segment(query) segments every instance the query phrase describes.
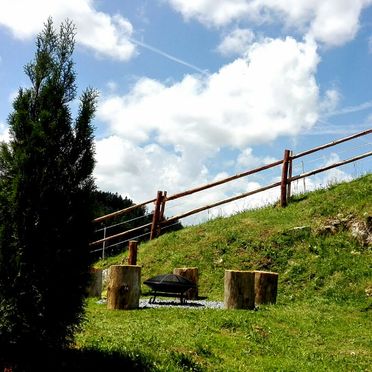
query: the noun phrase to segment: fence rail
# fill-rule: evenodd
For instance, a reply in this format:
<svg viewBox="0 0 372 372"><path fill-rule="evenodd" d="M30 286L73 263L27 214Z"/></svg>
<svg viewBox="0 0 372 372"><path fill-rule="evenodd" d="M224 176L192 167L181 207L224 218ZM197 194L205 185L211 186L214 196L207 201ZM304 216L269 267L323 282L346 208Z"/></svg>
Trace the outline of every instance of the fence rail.
<svg viewBox="0 0 372 372"><path fill-rule="evenodd" d="M91 251L96 252L102 250L104 257L104 251L110 247L106 247L106 242L120 238L126 238L136 232L141 232L140 237L148 235L151 240L160 235L161 231L166 229L176 224L182 219L209 209L241 199L276 187L280 187L280 203L282 207L286 206L291 193L291 184L295 181L309 177L322 172L366 158L372 155L372 150L335 163L306 172L303 169L303 162L301 162L303 173L292 176L293 166L293 161L308 155L372 133L372 129L368 129L340 139L307 150L293 155L291 150L285 149L283 159L278 160L268 164L210 183L191 189L168 196L166 191L158 191L156 198L132 206L100 217L95 219L92 223L103 223L114 217L122 216L131 212L138 208L142 208L150 204L154 204L154 210L146 216L152 218L152 222L118 233L107 236L107 229L121 224L104 227L104 237L89 244L92 246L98 246L102 244L102 248ZM276 167L281 165L280 181L222 200L187 211L166 219L165 212L167 202L186 197L199 192L245 177ZM129 239L118 242L112 245L112 247L131 240Z"/></svg>

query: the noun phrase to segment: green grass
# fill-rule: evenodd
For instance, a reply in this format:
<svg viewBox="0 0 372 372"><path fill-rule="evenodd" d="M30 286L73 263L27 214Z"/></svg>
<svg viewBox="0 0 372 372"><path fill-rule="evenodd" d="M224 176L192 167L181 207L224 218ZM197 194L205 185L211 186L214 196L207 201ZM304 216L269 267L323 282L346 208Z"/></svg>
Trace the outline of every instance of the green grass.
<svg viewBox="0 0 372 372"><path fill-rule="evenodd" d="M150 309L134 311L108 311L105 306L89 301L87 308L88 319L83 332L77 336L77 344L80 349L96 350L105 353L116 353L134 361L141 361L144 370L165 371L201 370L220 371L324 371L368 371L372 365L371 322L371 298L366 295L372 288L371 268L372 264L372 249L352 234L350 226L353 222L366 225L372 215L372 174L351 182L332 186L327 189L295 197L286 209L273 206L237 214L229 218L219 218L198 226L191 227L164 235L158 239L140 246L138 262L142 267L142 279L161 273L172 272L174 267L198 266L200 275L199 294L213 300L223 300L223 278L225 269L269 270L279 272L278 305L261 307L258 311L199 310L175 309ZM119 263L126 257L125 253L97 263L97 268ZM331 233L324 227L333 223L335 231ZM301 230L292 228L307 226Z"/></svg>
<svg viewBox="0 0 372 372"><path fill-rule="evenodd" d="M364 308L331 304L320 302L299 302L283 305L261 307L259 311L196 310L182 309L150 309L134 311L108 311L105 306L90 301L88 308L89 320L83 333L78 336L77 343L81 348L95 348L107 353L118 352L130 357L144 361L148 370L161 371L205 370L218 371L306 371L310 370L353 371L367 371L372 362L370 332L372 325L371 316Z"/></svg>

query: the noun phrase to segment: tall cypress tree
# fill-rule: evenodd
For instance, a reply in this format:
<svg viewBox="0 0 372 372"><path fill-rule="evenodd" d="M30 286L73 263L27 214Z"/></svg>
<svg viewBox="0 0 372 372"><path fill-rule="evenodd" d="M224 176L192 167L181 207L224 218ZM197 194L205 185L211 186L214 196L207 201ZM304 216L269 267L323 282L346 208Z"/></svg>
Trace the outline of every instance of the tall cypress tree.
<svg viewBox="0 0 372 372"><path fill-rule="evenodd" d="M50 18L36 40L35 59L25 66L25 72L31 83L31 88L20 89L13 105L14 111L9 115L10 143L1 145L0 152L0 350L50 346L58 348L70 342L83 316L85 290L89 274L89 257L88 244L91 232L92 206L91 196L94 189L92 174L94 166L94 149L92 120L95 111L97 95L94 89L87 89L80 98L80 105L77 117L73 120L70 105L76 96L76 78L72 56L74 49L75 27L70 21L63 22L58 32L54 27Z"/></svg>

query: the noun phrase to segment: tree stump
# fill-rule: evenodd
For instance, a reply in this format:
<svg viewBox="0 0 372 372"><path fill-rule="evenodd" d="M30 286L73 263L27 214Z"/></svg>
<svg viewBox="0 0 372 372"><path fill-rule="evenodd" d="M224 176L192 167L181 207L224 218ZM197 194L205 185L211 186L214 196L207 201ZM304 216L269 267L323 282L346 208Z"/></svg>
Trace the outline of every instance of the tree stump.
<svg viewBox="0 0 372 372"><path fill-rule="evenodd" d="M224 307L227 309L255 309L255 295L254 291L255 279L255 273L252 271L243 271L225 270L224 285Z"/></svg>
<svg viewBox="0 0 372 372"><path fill-rule="evenodd" d="M266 304L275 304L277 295L278 283L278 273L261 271L254 271L255 275L255 305Z"/></svg>
<svg viewBox="0 0 372 372"><path fill-rule="evenodd" d="M131 309L135 309L139 307L141 271L141 266L135 265L111 265L109 272L108 286L107 293L107 309L121 309L126 310Z"/></svg>
<svg viewBox="0 0 372 372"><path fill-rule="evenodd" d="M87 289L87 296L90 297L97 297L101 298L102 288L102 270L98 269L91 269L91 273L90 271L91 276L89 285Z"/></svg>
<svg viewBox="0 0 372 372"><path fill-rule="evenodd" d="M179 275L189 280L197 286L198 286L198 268L196 267L193 267L189 268L176 268L173 270L173 274ZM198 299L198 289L197 287L195 288L190 288L185 294L185 299L190 300L194 300Z"/></svg>

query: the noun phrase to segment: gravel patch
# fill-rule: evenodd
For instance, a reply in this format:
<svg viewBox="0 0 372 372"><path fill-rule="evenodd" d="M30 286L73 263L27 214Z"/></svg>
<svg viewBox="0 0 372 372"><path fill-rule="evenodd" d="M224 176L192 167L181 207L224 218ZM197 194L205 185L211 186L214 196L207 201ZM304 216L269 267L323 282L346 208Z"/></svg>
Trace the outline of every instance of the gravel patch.
<svg viewBox="0 0 372 372"><path fill-rule="evenodd" d="M207 309L205 308L214 309L224 309L224 303L216 301L196 300L187 300L187 303L181 304L179 300L171 301L167 300L157 299L155 303L151 304L150 305L149 300L141 299L139 306L141 308L161 308L168 307L179 308L202 309Z"/></svg>
<svg viewBox="0 0 372 372"><path fill-rule="evenodd" d="M186 304L181 304L179 300L169 301L170 300L157 299L155 303L150 304L148 299L140 299L139 306L140 309L155 308L177 308L200 309L224 309L224 303L216 301L196 300L187 300ZM106 304L108 300L104 299L100 299L97 303L102 304Z"/></svg>

